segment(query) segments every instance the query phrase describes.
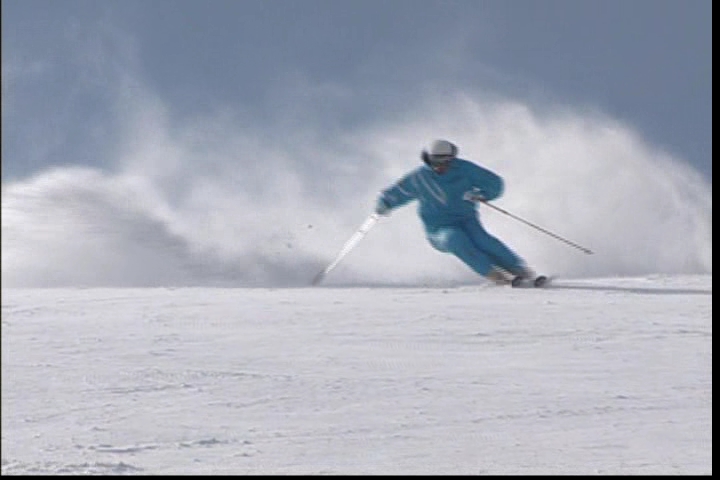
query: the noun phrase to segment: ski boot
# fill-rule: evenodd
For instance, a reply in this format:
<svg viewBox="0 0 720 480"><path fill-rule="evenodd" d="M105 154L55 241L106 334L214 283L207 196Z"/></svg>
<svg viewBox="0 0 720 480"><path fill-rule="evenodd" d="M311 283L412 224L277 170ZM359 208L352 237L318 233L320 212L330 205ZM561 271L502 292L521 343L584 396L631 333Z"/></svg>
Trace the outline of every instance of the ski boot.
<svg viewBox="0 0 720 480"><path fill-rule="evenodd" d="M496 267L493 267L491 271L485 277L497 285L508 285L512 283L513 277L506 271Z"/></svg>
<svg viewBox="0 0 720 480"><path fill-rule="evenodd" d="M511 286L516 287L528 286L531 285L535 287L542 287L547 282L547 277L543 275L537 275L531 268L525 267L519 271L511 281Z"/></svg>

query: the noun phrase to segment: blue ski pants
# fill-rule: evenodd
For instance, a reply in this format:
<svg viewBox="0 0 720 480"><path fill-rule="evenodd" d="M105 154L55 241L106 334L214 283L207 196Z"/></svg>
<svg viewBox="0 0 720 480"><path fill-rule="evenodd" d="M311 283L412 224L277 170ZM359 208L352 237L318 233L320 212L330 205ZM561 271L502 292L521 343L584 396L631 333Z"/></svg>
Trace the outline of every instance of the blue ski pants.
<svg viewBox="0 0 720 480"><path fill-rule="evenodd" d="M448 226L433 226L425 225L427 239L434 248L442 252L453 254L480 275L486 276L495 265L512 273L517 273L523 269L524 263L520 257L501 241L487 232L477 219L469 219L457 224Z"/></svg>

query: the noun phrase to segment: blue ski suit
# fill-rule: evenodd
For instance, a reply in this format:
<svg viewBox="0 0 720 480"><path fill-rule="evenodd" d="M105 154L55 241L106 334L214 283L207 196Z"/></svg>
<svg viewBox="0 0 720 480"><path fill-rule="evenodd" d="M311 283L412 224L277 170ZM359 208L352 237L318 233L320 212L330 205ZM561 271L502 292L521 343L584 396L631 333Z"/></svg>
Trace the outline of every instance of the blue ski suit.
<svg viewBox="0 0 720 480"><path fill-rule="evenodd" d="M381 192L377 202L391 210L418 199L418 214L423 223L427 239L434 248L440 251L453 254L477 273L485 276L495 267L499 267L513 274L517 274L524 269L524 261L501 241L487 232L480 222L476 208L477 203L470 198L470 194L480 194L485 201L494 200L502 195L504 187L503 179L493 172L469 161L459 158L451 160L448 170L441 174L436 172L429 165L423 165L408 173L395 183Z"/></svg>

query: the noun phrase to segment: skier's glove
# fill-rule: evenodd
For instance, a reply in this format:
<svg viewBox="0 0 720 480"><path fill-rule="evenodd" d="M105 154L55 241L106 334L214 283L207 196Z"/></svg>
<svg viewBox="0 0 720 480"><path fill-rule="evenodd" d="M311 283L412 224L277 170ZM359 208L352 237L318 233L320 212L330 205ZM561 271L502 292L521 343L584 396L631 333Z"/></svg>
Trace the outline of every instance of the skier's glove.
<svg viewBox="0 0 720 480"><path fill-rule="evenodd" d="M389 215L391 209L390 208L384 199L384 198L380 197L377 201L375 209L375 213L382 216L386 216Z"/></svg>
<svg viewBox="0 0 720 480"><path fill-rule="evenodd" d="M464 193L463 198L464 200L476 203L481 202L487 201L486 200L481 190L476 187L472 188L474 189L468 191Z"/></svg>

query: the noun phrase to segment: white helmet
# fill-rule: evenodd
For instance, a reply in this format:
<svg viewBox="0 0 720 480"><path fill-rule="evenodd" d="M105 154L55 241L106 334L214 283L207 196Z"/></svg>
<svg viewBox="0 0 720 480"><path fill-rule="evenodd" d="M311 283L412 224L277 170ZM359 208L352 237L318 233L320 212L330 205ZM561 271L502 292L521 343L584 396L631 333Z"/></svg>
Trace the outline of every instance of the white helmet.
<svg viewBox="0 0 720 480"><path fill-rule="evenodd" d="M435 140L430 147L429 152L428 152L430 156L441 157L453 157L457 156L458 150L457 146L450 142L449 141L440 139L441 140Z"/></svg>
<svg viewBox="0 0 720 480"><path fill-rule="evenodd" d="M434 141L431 145L428 150L423 150L421 156L421 157L424 162L432 167L447 165L458 155L458 149L456 145L446 140L439 139Z"/></svg>

